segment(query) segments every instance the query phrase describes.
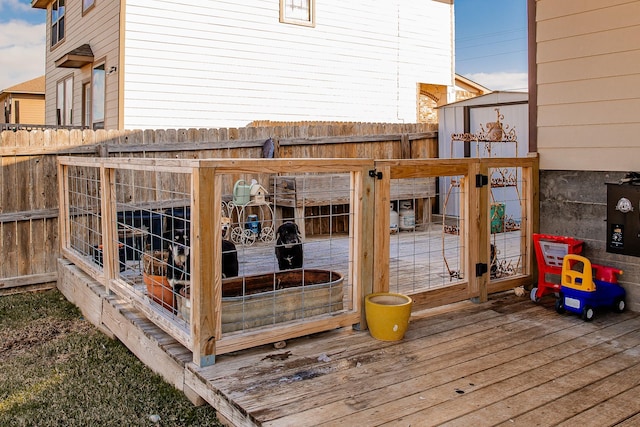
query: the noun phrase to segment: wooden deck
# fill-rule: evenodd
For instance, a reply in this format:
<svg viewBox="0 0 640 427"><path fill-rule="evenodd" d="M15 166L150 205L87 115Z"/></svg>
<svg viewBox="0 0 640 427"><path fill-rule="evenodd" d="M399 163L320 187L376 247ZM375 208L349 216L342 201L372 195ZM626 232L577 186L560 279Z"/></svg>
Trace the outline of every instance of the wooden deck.
<svg viewBox="0 0 640 427"><path fill-rule="evenodd" d="M480 304L466 302L414 313L405 339L398 342L383 342L373 339L368 332L345 328L288 341L284 349L276 349L270 345L216 357L216 365L200 369L192 364L189 352L117 297L105 295L98 284L85 279L75 266L61 261L63 271L59 286L65 295L84 311L93 311L88 319L105 327L128 346L137 356L196 402L202 398L216 409L229 424L244 426L390 425L421 426L565 425L569 426L640 425L640 314L603 312L588 324L572 314L558 315L553 308L553 298L547 297L535 305L527 296L517 297L511 292L491 296L488 302Z"/></svg>

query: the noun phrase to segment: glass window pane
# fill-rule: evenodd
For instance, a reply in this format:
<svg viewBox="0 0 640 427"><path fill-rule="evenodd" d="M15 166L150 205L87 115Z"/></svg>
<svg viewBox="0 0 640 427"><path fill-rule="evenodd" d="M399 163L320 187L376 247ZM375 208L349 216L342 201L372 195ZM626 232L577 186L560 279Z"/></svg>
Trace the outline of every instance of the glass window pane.
<svg viewBox="0 0 640 427"><path fill-rule="evenodd" d="M58 125L63 125L64 99L64 82L58 82L57 86L56 95L56 102L57 116L56 121Z"/></svg>
<svg viewBox="0 0 640 427"><path fill-rule="evenodd" d="M85 11L90 8L95 4L95 0L83 0L83 11Z"/></svg>
<svg viewBox="0 0 640 427"><path fill-rule="evenodd" d="M58 29L58 40L62 40L64 37L65 28L64 27L64 17L63 17L59 20Z"/></svg>
<svg viewBox="0 0 640 427"><path fill-rule="evenodd" d="M57 37L58 32L58 28L57 24L53 24L51 28L51 44L52 46L56 44L58 39L58 35Z"/></svg>
<svg viewBox="0 0 640 427"><path fill-rule="evenodd" d="M103 64L93 69L92 82L93 93L92 100L92 119L94 123L99 122L104 122L105 94L105 66Z"/></svg>
<svg viewBox="0 0 640 427"><path fill-rule="evenodd" d="M295 19L299 20L310 21L310 0L287 0L286 8L285 13L286 18L291 19Z"/></svg>
<svg viewBox="0 0 640 427"><path fill-rule="evenodd" d="M73 78L68 78L65 82L65 103L64 101L65 106L64 125L68 125L68 126L72 125L73 117Z"/></svg>

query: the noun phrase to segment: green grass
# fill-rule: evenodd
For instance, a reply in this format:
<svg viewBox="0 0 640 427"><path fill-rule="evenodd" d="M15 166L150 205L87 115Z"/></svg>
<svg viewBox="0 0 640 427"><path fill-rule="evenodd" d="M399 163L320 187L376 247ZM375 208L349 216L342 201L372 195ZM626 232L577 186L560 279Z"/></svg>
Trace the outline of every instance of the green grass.
<svg viewBox="0 0 640 427"><path fill-rule="evenodd" d="M0 426L221 426L210 406L195 407L183 394L145 366L120 342L107 337L82 318L81 313L56 290L42 292L0 296Z"/></svg>

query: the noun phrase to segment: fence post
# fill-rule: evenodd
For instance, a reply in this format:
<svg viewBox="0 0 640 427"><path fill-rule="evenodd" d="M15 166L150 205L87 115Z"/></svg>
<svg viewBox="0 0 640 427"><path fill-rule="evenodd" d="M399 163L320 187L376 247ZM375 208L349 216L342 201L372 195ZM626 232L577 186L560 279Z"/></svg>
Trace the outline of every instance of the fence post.
<svg viewBox="0 0 640 427"><path fill-rule="evenodd" d="M351 206L350 210L353 214L349 229L355 240L350 257L354 262L353 287L354 309L359 310L361 315L357 329L362 330L367 329L364 307L364 297L373 292L376 286L375 267L377 262L375 245L376 241L376 227L375 214L376 210L375 189L378 180L369 176L370 171L374 168L373 162L357 173L352 173L353 181L351 187L358 190L351 199Z"/></svg>
<svg viewBox="0 0 640 427"><path fill-rule="evenodd" d="M390 199L390 183L391 173L390 166L386 165L384 166L375 164L375 171L381 174L381 180L374 176L375 184L375 201L372 212L370 212L371 217L376 219L373 232L374 236L374 248L375 258L373 267L374 271L372 292L389 292L389 286L390 231L390 217L389 213Z"/></svg>
<svg viewBox="0 0 640 427"><path fill-rule="evenodd" d="M192 169L191 178L191 237L192 247L191 290L192 312L191 327L193 362L200 367L208 366L215 363L216 342L221 336L222 275L220 269L214 267L222 265L221 241L222 235L220 224L221 212L221 195L219 190L222 186L220 177L216 177L215 168L200 166Z"/></svg>
<svg viewBox="0 0 640 427"><path fill-rule="evenodd" d="M489 256L489 235L488 231L489 215L489 197L488 168L486 163L475 160L470 163L467 183L467 208L465 214L467 221L466 238L467 242L469 289L470 295L473 300L479 302L486 302L488 298ZM477 269L482 266L486 266L486 271ZM483 181L486 176L487 182Z"/></svg>
<svg viewBox="0 0 640 427"><path fill-rule="evenodd" d="M103 250L103 261L104 285L107 292L110 293L110 282L118 276L119 272L119 255L117 223L116 219L117 215L116 210L117 208L115 194L115 176L112 169L107 167L102 164L100 167L101 203L101 226Z"/></svg>

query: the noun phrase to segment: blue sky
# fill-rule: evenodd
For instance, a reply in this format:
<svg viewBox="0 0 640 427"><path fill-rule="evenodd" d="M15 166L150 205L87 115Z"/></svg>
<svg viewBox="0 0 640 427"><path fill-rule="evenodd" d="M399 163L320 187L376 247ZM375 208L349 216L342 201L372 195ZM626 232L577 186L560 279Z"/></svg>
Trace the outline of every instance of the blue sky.
<svg viewBox="0 0 640 427"><path fill-rule="evenodd" d="M0 90L43 75L45 68L45 51L46 37L45 30L46 11L39 9L32 9L30 0L0 0Z"/></svg>
<svg viewBox="0 0 640 427"><path fill-rule="evenodd" d="M527 31L526 0L455 0L456 52L456 72L494 90L527 90ZM44 62L46 38L45 33L46 11L31 8L31 0L0 0L0 90L37 77L44 74L45 67Z"/></svg>
<svg viewBox="0 0 640 427"><path fill-rule="evenodd" d="M493 90L512 90L527 91L527 0L455 0L456 66L456 73L464 76Z"/></svg>

